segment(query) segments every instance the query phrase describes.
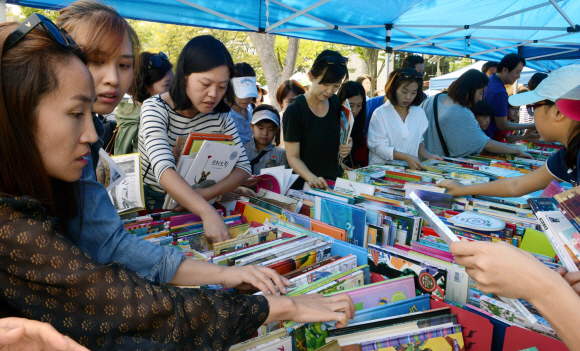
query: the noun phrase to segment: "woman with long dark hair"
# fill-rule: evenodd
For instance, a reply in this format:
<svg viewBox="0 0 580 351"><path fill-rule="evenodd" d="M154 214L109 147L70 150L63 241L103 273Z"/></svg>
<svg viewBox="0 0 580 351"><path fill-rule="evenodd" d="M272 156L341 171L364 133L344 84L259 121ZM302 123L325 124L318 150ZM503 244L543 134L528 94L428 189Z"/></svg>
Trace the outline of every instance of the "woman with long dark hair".
<svg viewBox="0 0 580 351"><path fill-rule="evenodd" d="M350 167L356 168L363 167L368 165L369 150L368 150L366 137L364 135L364 127L366 119L366 98L365 89L362 84L356 81L349 81L342 85L337 95L343 105L348 100L354 120L354 123L351 135L353 142L353 147L349 157L345 160L345 164Z"/></svg>
<svg viewBox="0 0 580 351"><path fill-rule="evenodd" d="M483 92L489 81L488 77L483 73L471 68L451 84L447 92L430 97L421 104L429 121L429 125L424 137L425 141L425 147L432 153L452 157L461 157L483 151L506 154L514 154L520 157L532 157L520 150L490 139L481 129L472 111L476 103L483 99Z"/></svg>
<svg viewBox="0 0 580 351"><path fill-rule="evenodd" d="M263 297L199 289L183 289L151 283L119 263L104 265L94 260L73 244L63 224L78 211L75 190L83 187L79 180L91 154L90 145L98 140L92 117L93 105L97 96L85 56L68 36L45 17L33 15L22 24L0 23L0 47L4 47L0 59L0 164L0 246L0 310L6 316L20 316L48 322L60 332L93 349L201 349L226 350L235 343L251 337L261 324L279 320L307 322L336 320L342 327L354 313L354 304L345 294L334 297L291 298L269 294ZM213 271L201 285L219 283L233 288L238 282L236 272L227 279L224 271L233 268L214 265Z"/></svg>

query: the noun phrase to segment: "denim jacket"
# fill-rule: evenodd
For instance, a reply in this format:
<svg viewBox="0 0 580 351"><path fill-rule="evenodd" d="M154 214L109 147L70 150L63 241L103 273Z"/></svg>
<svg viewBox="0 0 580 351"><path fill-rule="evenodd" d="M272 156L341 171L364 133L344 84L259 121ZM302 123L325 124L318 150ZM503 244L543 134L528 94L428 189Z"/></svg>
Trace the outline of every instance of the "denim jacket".
<svg viewBox="0 0 580 351"><path fill-rule="evenodd" d="M105 187L96 180L95 168L98 161L98 151L104 145L101 137L104 131L103 126L98 118L94 116L93 121L100 140L91 145L92 156L88 161L88 165L84 167L82 176L80 180L79 209L79 215L67 223L69 238L85 252L94 259L104 264L115 262L121 263L150 281L166 284L173 278L180 263L185 259L185 255L176 249L151 243L125 231L121 220L109 197Z"/></svg>

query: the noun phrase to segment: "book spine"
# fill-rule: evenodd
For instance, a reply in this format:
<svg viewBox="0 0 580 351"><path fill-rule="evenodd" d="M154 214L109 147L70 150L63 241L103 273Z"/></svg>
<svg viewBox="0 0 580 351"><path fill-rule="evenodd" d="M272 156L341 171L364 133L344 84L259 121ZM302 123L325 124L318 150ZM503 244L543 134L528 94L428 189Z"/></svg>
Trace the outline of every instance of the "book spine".
<svg viewBox="0 0 580 351"><path fill-rule="evenodd" d="M560 242L553 231L548 227L546 218L541 211L536 212L536 216L540 222L548 239L549 240L565 268L569 271L568 272L578 271L578 269L567 252L564 246Z"/></svg>

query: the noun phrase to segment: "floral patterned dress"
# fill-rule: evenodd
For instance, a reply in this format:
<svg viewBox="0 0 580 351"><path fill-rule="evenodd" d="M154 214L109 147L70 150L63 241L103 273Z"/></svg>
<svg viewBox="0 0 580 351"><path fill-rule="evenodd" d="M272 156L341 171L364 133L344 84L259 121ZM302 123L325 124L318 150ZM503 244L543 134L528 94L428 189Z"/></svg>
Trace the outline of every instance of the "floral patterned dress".
<svg viewBox="0 0 580 351"><path fill-rule="evenodd" d="M49 217L40 203L28 197L14 198L0 198L0 317L21 316L49 323L59 331L92 350L226 350L232 345L251 337L269 315L268 301L262 296L248 296L231 293L201 289L181 289L149 282L118 263L104 265L93 260L57 231L59 219Z"/></svg>

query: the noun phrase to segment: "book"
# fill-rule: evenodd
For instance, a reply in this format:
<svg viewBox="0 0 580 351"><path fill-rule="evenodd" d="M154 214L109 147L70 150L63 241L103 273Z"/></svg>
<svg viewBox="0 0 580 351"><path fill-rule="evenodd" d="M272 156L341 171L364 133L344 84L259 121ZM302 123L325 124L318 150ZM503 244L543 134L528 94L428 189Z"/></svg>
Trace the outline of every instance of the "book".
<svg viewBox="0 0 580 351"><path fill-rule="evenodd" d="M374 195L375 193L376 186L369 184L362 183L342 178L337 178L334 188L335 191L344 193L349 195L353 195L360 196L361 194Z"/></svg>
<svg viewBox="0 0 580 351"><path fill-rule="evenodd" d="M263 189L268 190L275 193L285 195L288 191L293 183L298 179L299 175L293 174L292 169L287 169L283 166L278 166L276 167L264 168L260 170L260 175L258 178L260 179L257 184L257 190Z"/></svg>
<svg viewBox="0 0 580 351"><path fill-rule="evenodd" d="M407 188L405 191L405 197L409 198L411 193L415 194L418 197L425 202L427 202L430 206L448 209L452 209L453 196L449 194L439 193L412 188Z"/></svg>
<svg viewBox="0 0 580 351"><path fill-rule="evenodd" d="M456 225L456 226L468 228L476 230L487 231L493 231L502 230L506 227L506 223L493 217L479 214L475 212L466 211L446 219L450 222Z"/></svg>
<svg viewBox="0 0 580 351"><path fill-rule="evenodd" d="M96 175L97 181L105 187L107 191L109 191L121 182L126 176L125 172L119 167L107 153L102 147L99 151L99 160L97 164L96 171Z"/></svg>
<svg viewBox="0 0 580 351"><path fill-rule="evenodd" d="M314 218L336 227L346 230L349 243L359 246L364 247L367 241L365 228L366 218L366 211L362 208L316 196L315 201L315 211Z"/></svg>
<svg viewBox="0 0 580 351"><path fill-rule="evenodd" d="M440 218L435 215L416 194L412 193L410 196L411 201L413 201L415 207L419 213L423 218L439 235L448 245L455 241L459 241L459 238L442 222Z"/></svg>
<svg viewBox="0 0 580 351"><path fill-rule="evenodd" d="M182 157L178 166L178 172L188 184L194 187L208 187L217 183L230 174L242 152L242 148L206 140L204 140L202 145L189 167L185 166L187 157ZM178 204L167 193L163 209L174 209Z"/></svg>
<svg viewBox="0 0 580 351"><path fill-rule="evenodd" d="M126 177L109 191L109 196L115 208L120 215L139 211L145 209L145 199L142 180L140 153L129 154L111 157L113 160L126 175Z"/></svg>
<svg viewBox="0 0 580 351"><path fill-rule="evenodd" d="M348 99L345 99L344 105L341 105L340 132L340 144L344 145L348 144L348 141L351 135L354 124L354 117L353 117ZM344 159L339 152L338 157L339 163L342 163Z"/></svg>

